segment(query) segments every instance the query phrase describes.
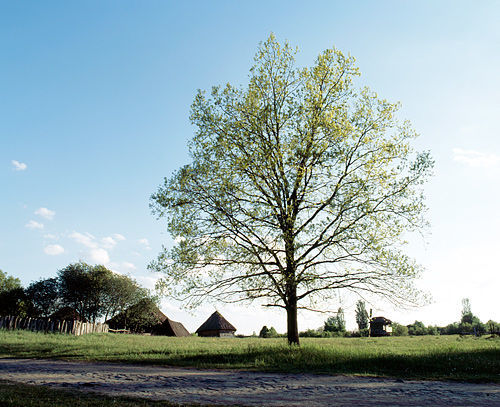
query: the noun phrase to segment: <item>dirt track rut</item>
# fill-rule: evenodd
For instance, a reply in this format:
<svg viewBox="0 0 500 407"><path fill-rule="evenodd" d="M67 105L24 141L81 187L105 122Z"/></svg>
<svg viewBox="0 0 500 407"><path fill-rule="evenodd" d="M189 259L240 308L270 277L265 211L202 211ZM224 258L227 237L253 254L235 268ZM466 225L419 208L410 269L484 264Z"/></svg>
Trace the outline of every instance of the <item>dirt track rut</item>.
<svg viewBox="0 0 500 407"><path fill-rule="evenodd" d="M17 359L0 359L0 379L32 384L90 391L112 395L123 395L146 398L168 400L172 402L248 406L376 406L384 405L397 406L500 406L500 385L429 381L407 381L364 377L266 373L228 370L204 370L185 368L51 360Z"/></svg>

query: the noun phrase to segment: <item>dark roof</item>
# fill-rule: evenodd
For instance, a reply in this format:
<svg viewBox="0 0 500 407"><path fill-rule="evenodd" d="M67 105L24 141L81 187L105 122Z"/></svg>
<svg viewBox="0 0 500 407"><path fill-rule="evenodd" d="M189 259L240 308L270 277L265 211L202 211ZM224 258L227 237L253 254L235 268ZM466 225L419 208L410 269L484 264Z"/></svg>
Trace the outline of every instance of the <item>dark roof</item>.
<svg viewBox="0 0 500 407"><path fill-rule="evenodd" d="M143 324L135 322L136 329L142 330L149 332L153 326L159 325L163 323L167 318L167 317L156 305L152 303L150 299L143 299L138 303L129 307L126 311L122 311L106 321L105 322L112 329L121 329L125 327L126 322L128 327L130 324L130 320L127 316L127 312L135 313L137 309L139 309L144 306L144 302L149 303L150 307L147 315Z"/></svg>
<svg viewBox="0 0 500 407"><path fill-rule="evenodd" d="M369 321L373 323L378 323L386 325L388 325L392 323L392 321L382 316L378 316L380 317L374 317Z"/></svg>
<svg viewBox="0 0 500 407"><path fill-rule="evenodd" d="M236 331L236 328L231 324L217 311L215 311L197 330L196 332L209 331L213 330L217 330Z"/></svg>
<svg viewBox="0 0 500 407"><path fill-rule="evenodd" d="M190 334L188 330L184 327L182 323L171 320L167 317L163 322L163 323L154 328L152 332L153 335L161 335L181 337L189 336Z"/></svg>

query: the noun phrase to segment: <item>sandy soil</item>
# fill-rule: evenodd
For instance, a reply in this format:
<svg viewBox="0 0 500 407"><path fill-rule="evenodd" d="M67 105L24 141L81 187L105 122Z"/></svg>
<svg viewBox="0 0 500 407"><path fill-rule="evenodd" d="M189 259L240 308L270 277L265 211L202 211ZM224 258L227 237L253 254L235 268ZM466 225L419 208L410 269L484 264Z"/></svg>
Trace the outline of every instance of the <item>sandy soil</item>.
<svg viewBox="0 0 500 407"><path fill-rule="evenodd" d="M500 385L429 381L415 381L345 376L333 376L306 374L285 374L222 370L202 370L186 368L132 365L51 360L17 359L0 359L0 379L32 384L90 391L112 395L125 395L146 398L168 400L172 402L248 406L376 406L384 405L405 406L500 406Z"/></svg>

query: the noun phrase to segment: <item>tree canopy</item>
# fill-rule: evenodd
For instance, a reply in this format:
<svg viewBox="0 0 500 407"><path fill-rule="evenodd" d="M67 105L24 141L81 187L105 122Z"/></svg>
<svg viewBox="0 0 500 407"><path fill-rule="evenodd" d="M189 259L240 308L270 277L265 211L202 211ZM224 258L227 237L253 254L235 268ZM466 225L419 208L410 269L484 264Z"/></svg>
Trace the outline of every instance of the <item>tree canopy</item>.
<svg viewBox="0 0 500 407"><path fill-rule="evenodd" d="M346 325L344 311L341 307L339 307L335 316L328 317L324 324L324 331L329 332L337 332L341 333L346 331Z"/></svg>
<svg viewBox="0 0 500 407"><path fill-rule="evenodd" d="M395 116L399 106L380 98L367 88L356 89L353 82L359 74L354 58L334 48L325 50L310 68L296 67L295 50L287 43L281 45L272 34L258 49L247 87L215 86L210 93L199 91L192 104L191 119L196 131L189 145L191 161L165 180L151 199L152 213L168 219L168 230L177 241L172 249L164 249L149 267L165 273L158 285L195 307L208 298L231 302L260 299L264 305L284 308L287 313L288 342L298 344L297 309L314 309L339 289L379 294L393 301L407 302L416 299L411 281L418 275L419 266L401 250L405 233L420 229L425 225L422 186L432 169L432 160L427 152L416 153L410 144L418 136L408 122L399 122Z"/></svg>
<svg viewBox="0 0 500 407"><path fill-rule="evenodd" d="M7 291L18 288L21 288L21 284L20 279L9 275L1 270L0 271L0 292Z"/></svg>
<svg viewBox="0 0 500 407"><path fill-rule="evenodd" d="M366 309L365 302L361 300L358 300L356 304L356 312L355 310L356 318L356 322L360 331L368 328L369 322L369 317L368 313Z"/></svg>
<svg viewBox="0 0 500 407"><path fill-rule="evenodd" d="M59 281L55 278L50 278L46 279L42 279L32 283L24 290L28 301L28 314L33 317L48 317L56 311L60 307L61 303L59 293Z"/></svg>
<svg viewBox="0 0 500 407"><path fill-rule="evenodd" d="M108 318L124 310L128 307L138 302L143 298L147 297L148 293L146 289L142 288L131 278L114 273L101 265L90 265L82 262L69 265L58 272L59 290L61 301L64 305L72 307L83 317L88 320L94 322L101 317Z"/></svg>

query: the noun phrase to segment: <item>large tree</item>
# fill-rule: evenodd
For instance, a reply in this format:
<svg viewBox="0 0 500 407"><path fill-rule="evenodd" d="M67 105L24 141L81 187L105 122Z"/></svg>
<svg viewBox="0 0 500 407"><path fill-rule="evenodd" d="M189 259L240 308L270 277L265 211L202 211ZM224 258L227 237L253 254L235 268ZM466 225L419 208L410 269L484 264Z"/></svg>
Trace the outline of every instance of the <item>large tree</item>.
<svg viewBox="0 0 500 407"><path fill-rule="evenodd" d="M416 135L407 121L400 123L394 118L399 106L378 97L366 88L357 91L352 82L359 73L353 58L335 49L324 50L310 69L295 66L295 51L288 44L282 45L272 36L258 48L247 87L214 87L209 94L199 91L192 105L191 121L197 130L190 144L191 163L182 167L162 184L151 200L152 212L169 220L168 229L177 242L171 250L164 249L150 267L166 274L158 284L193 307L210 297L225 301L262 300L264 305L284 308L287 313L288 343L298 343L297 311L301 308L315 309L321 301L330 298L333 290L344 289L380 294L394 301L414 299L411 281L417 274L418 266L400 250L404 235L423 226L424 207L421 186L429 174L433 162L427 152L417 153L410 146Z"/></svg>
<svg viewBox="0 0 500 407"><path fill-rule="evenodd" d="M135 280L123 275L116 274L102 265L90 265L82 262L69 265L58 271L59 291L63 305L74 307L80 315L93 322L102 317L106 319L115 315L148 296L148 291L137 284Z"/></svg>

